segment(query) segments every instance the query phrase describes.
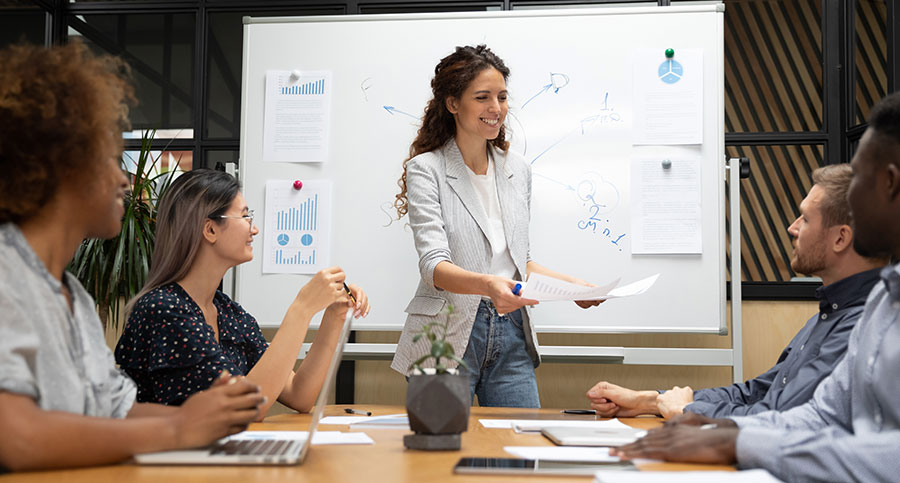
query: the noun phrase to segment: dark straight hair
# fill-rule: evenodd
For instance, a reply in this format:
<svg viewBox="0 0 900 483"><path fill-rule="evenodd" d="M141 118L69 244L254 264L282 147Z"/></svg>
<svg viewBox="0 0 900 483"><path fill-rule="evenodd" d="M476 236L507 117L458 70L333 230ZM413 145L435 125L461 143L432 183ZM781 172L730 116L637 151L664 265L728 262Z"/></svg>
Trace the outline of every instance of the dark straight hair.
<svg viewBox="0 0 900 483"><path fill-rule="evenodd" d="M142 296L160 286L182 279L192 268L201 244L202 230L206 220L211 219L218 224L222 222L219 216L225 214L240 190L240 183L231 175L220 171L205 169L198 169L180 175L168 188L161 198L157 217L155 245L147 281L142 289L126 306L126 316Z"/></svg>

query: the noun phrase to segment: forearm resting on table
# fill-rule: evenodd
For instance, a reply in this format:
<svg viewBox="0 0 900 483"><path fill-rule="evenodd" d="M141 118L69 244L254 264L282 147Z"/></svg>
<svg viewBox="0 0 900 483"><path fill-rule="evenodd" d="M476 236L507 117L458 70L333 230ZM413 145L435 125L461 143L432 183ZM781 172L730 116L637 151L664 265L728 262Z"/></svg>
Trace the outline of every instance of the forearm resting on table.
<svg viewBox="0 0 900 483"><path fill-rule="evenodd" d="M99 465L119 462L139 453L158 451L176 447L176 435L174 425L165 417L142 417L122 419L98 418L56 411L41 410L30 397L0 392L0 427L4 428L0 444L0 465L13 470L21 470Z"/></svg>

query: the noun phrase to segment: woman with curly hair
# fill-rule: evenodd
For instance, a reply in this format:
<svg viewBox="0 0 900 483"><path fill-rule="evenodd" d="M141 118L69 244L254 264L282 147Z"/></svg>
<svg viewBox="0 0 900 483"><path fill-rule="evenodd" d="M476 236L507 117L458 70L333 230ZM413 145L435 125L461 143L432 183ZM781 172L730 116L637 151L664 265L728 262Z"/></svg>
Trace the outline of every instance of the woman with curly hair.
<svg viewBox="0 0 900 483"><path fill-rule="evenodd" d="M460 47L437 63L431 85L433 93L398 184L401 189L395 202L399 219L408 213L419 258L420 284L406 311L408 315L391 368L407 374L413 361L430 350L426 337L413 344L413 337L428 323L450 316L450 343L468 366L471 393L482 406L540 407L534 368L540 363L536 336L526 306L538 303L514 293L516 282L535 272L576 283L585 282L547 269L530 259L529 246L531 167L521 156L509 151L504 123L508 110L506 82L510 72L502 60L484 45ZM585 309L600 302L582 301L577 304ZM454 308L452 315L446 315L448 304Z"/></svg>
<svg viewBox="0 0 900 483"><path fill-rule="evenodd" d="M115 368L93 301L76 278L64 270L84 238L110 238L120 231L128 182L119 165L122 148L121 131L127 124L128 105L134 98L126 78L127 66L116 58L94 56L80 41L61 47L16 46L0 51L0 202L0 396L0 471L107 464L123 460L140 453L200 446L242 430L259 415L259 405L265 402L257 386L239 378L221 377L212 388L192 398L180 408L135 403L135 384Z"/></svg>

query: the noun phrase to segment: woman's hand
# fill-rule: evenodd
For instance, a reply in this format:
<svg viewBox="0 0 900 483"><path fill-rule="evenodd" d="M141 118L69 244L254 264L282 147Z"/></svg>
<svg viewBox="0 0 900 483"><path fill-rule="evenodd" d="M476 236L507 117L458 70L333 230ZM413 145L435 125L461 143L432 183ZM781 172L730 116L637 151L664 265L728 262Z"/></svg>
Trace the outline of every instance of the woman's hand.
<svg viewBox="0 0 900 483"><path fill-rule="evenodd" d="M513 293L513 290L517 282L513 280L498 276L491 275L487 285L487 294L491 299L499 315L503 315L514 311L526 305L538 305L538 300L527 299Z"/></svg>
<svg viewBox="0 0 900 483"><path fill-rule="evenodd" d="M576 300L575 304L579 306L580 308L585 309L596 306L604 302L606 300ZM597 287L593 284L579 279L572 279L571 283L592 287Z"/></svg>
<svg viewBox="0 0 900 483"><path fill-rule="evenodd" d="M321 270L306 284L302 287L295 298L295 302L299 304L311 314L316 313L331 305L339 302L345 304L349 301L349 297L342 286L346 275L340 267L335 266Z"/></svg>
<svg viewBox="0 0 900 483"><path fill-rule="evenodd" d="M355 305L348 295L346 302L339 301L331 304L326 310L326 319L336 318L342 321L346 315L346 311L352 308L354 312L353 314L354 318L366 317L370 310L367 294L358 286L350 284L349 288L356 301Z"/></svg>

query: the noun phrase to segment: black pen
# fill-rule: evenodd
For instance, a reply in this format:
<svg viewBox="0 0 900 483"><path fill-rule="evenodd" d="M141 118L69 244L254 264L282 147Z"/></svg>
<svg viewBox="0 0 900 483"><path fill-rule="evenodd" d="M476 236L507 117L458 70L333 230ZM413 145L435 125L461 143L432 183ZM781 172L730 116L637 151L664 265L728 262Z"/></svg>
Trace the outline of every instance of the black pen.
<svg viewBox="0 0 900 483"><path fill-rule="evenodd" d="M561 411L562 413L567 414L592 415L596 415L596 411L594 410L582 409L566 409Z"/></svg>
<svg viewBox="0 0 900 483"><path fill-rule="evenodd" d="M353 303L356 304L358 303L355 297L349 288L346 283L343 283L343 286L345 290L350 297Z"/></svg>
<svg viewBox="0 0 900 483"><path fill-rule="evenodd" d="M355 414L367 416L371 416L372 412L368 411L359 410L351 408L345 408L345 412L349 414Z"/></svg>

